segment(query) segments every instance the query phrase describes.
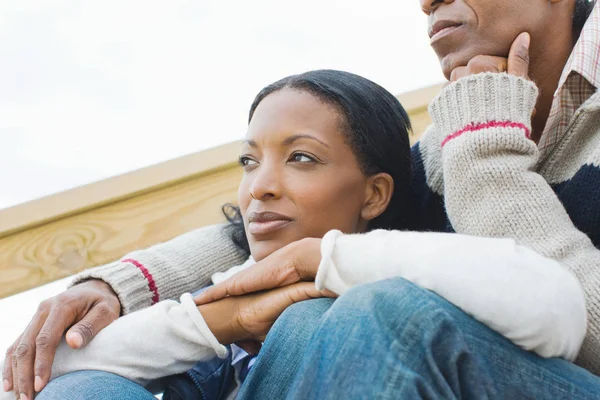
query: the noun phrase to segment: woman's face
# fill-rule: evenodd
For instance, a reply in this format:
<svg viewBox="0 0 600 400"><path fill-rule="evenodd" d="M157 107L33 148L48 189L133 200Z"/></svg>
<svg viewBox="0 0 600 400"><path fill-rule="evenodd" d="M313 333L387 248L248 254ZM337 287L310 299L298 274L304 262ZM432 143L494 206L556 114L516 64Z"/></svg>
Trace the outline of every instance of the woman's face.
<svg viewBox="0 0 600 400"><path fill-rule="evenodd" d="M368 223L363 217L362 212L368 197L369 179L362 171L342 132L343 122L336 109L307 92L291 89L283 89L267 96L257 107L248 128L246 139L242 146L240 160L245 171L237 194L252 255L257 261L290 243L306 237L321 237L330 229L339 229L347 233L365 231Z"/></svg>

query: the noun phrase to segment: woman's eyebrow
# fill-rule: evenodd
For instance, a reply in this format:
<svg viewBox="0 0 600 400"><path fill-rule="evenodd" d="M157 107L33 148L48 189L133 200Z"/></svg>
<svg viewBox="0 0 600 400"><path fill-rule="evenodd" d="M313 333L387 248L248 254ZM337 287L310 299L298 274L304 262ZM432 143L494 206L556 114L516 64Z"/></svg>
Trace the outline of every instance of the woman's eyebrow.
<svg viewBox="0 0 600 400"><path fill-rule="evenodd" d="M242 145L249 145L251 147L255 147L253 148L257 147L257 143L255 141L251 140L244 140L242 143Z"/></svg>
<svg viewBox="0 0 600 400"><path fill-rule="evenodd" d="M300 139L309 139L314 140L320 143L326 147L329 148L330 146L326 144L326 143L315 137L311 135L307 134L299 134L288 137L282 143L285 147Z"/></svg>

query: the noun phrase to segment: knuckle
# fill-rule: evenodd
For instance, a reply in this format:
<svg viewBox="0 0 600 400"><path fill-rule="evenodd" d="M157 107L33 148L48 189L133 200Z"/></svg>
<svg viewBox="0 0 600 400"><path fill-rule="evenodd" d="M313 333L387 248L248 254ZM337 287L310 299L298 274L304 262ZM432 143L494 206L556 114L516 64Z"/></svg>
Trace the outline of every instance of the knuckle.
<svg viewBox="0 0 600 400"><path fill-rule="evenodd" d="M29 344L21 342L15 349L14 353L17 358L21 359L29 357L31 354L31 347Z"/></svg>
<svg viewBox="0 0 600 400"><path fill-rule="evenodd" d="M93 324L89 321L82 321L77 325L77 329L84 339L90 340L94 335L94 328Z"/></svg>
<svg viewBox="0 0 600 400"><path fill-rule="evenodd" d="M38 335L36 339L36 348L43 351L49 347L53 340L53 337L52 333L46 330L42 330Z"/></svg>
<svg viewBox="0 0 600 400"><path fill-rule="evenodd" d="M52 307L53 301L52 299L47 299L43 301L38 305L38 312L43 312L47 311Z"/></svg>
<svg viewBox="0 0 600 400"><path fill-rule="evenodd" d="M103 319L108 319L113 320L117 318L118 316L115 311L108 304L104 302L102 302L96 306L98 314L99 317Z"/></svg>

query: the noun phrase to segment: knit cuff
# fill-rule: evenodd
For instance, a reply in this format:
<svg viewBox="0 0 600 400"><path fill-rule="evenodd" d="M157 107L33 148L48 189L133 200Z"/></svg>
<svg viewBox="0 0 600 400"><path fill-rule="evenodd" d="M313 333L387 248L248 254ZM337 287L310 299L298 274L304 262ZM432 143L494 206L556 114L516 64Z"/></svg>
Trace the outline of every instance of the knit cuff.
<svg viewBox="0 0 600 400"><path fill-rule="evenodd" d="M69 286L70 287L92 279L99 279L109 284L118 296L122 309L122 314L125 315L137 310L145 308L154 304L153 299L153 294L149 287L149 283L141 270L135 265L129 262L118 261L109 264L83 271L75 276Z"/></svg>
<svg viewBox="0 0 600 400"><path fill-rule="evenodd" d="M532 81L504 73L483 73L462 78L448 85L432 102L429 107L429 112L436 127L441 134L443 144L471 128L475 129L500 127L521 128L525 136L529 137L531 130L531 118L538 96L538 89Z"/></svg>
<svg viewBox="0 0 600 400"><path fill-rule="evenodd" d="M339 295L342 294L346 287L338 273L333 261L333 252L335 248L335 244L338 237L344 234L338 230L330 230L323 238L321 242L321 261L319 265L315 279L315 285L317 290L322 290L327 289Z"/></svg>

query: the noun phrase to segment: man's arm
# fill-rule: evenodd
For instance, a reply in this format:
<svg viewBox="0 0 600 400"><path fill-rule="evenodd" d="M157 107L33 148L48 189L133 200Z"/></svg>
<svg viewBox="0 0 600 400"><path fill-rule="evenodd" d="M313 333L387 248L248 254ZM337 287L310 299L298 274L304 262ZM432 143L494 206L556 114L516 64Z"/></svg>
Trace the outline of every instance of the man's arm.
<svg viewBox="0 0 600 400"><path fill-rule="evenodd" d="M577 362L596 373L600 372L597 361L600 356L600 250L595 248L589 237L575 227L557 196L544 178L533 170L538 158L537 146L529 137L531 117L537 95L535 85L525 79L506 74L480 74L463 78L447 87L430 107L443 157L444 194L447 213L453 227L458 233L497 238L510 237L541 255L557 261L579 279L586 298L588 317L588 330Z"/></svg>
<svg viewBox="0 0 600 400"><path fill-rule="evenodd" d="M66 291L40 304L37 312L26 329L7 351L2 373L4 390L16 390L31 399L35 390L40 391L48 382L55 352L65 331L69 346L76 348L84 346L101 330L114 321L120 312L126 314L150 306L162 299L176 298L183 293L197 289L208 284L212 273L224 270L244 261L244 255L238 250L229 237L229 231L225 225L215 225L193 231L162 244L131 253L119 261L83 272L75 278L75 285ZM100 281L108 283L109 287Z"/></svg>
<svg viewBox="0 0 600 400"><path fill-rule="evenodd" d="M245 261L245 255L235 245L231 239L228 225L213 225L192 231L160 244L128 254L118 261L82 272L75 277L72 286L90 279L101 279L110 285L119 298L123 315L152 305L161 300L178 298L182 293L191 292L209 285L211 275L217 272L224 271Z"/></svg>

